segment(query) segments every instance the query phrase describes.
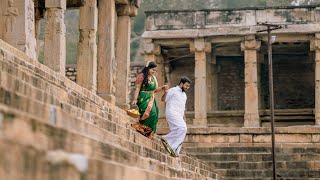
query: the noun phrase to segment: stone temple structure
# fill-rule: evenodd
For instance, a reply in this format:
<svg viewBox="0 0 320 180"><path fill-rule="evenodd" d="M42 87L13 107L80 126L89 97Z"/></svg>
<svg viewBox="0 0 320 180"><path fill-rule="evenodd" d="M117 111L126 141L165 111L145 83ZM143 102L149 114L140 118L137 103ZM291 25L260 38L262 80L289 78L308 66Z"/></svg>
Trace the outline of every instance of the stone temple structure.
<svg viewBox="0 0 320 180"><path fill-rule="evenodd" d="M297 179L320 178L319 171L319 160L320 91L319 87L320 71L320 10L318 6L280 7L230 9L163 11L152 11L146 12L146 30L143 35L145 60L157 61L160 65L158 81L174 86L178 83L180 76L189 76L194 82L188 93L187 110L187 123L189 127L184 149L206 162L220 174L224 175L229 179L268 179L272 176L270 155L271 151L269 92L267 37L267 33L258 33L257 31L265 29L260 23L269 23L281 25L283 29L272 31L276 38L273 47L273 61L276 127L276 143L277 175L285 179ZM163 134L168 132L164 114L160 114L163 120L159 125Z"/></svg>
<svg viewBox="0 0 320 180"><path fill-rule="evenodd" d="M256 25L260 22L280 23L284 28L275 32L274 55L275 90L277 127L276 132L276 166L278 179L320 179L320 157L319 97L320 11L317 6L244 9L224 9L193 11L168 11L146 12L146 30L144 34L144 60L156 61L159 65L158 78L160 84L167 82L173 87L181 75L191 76L194 85L188 93L187 119L188 131L182 155L178 158L171 158L161 144L158 135L151 141L127 126L136 120L126 115L124 109L129 106L130 26L130 17L135 16L140 5L140 0L1 0L0 6L0 179L13 180L50 180L54 179L79 180L160 180L183 179L202 180L225 179L271 179L272 173L268 101L268 76L266 42L266 35L256 32L264 27ZM65 77L66 61L66 26L64 20L65 10L80 8L78 53L76 71L76 83ZM46 18L43 65L38 62L39 50L40 19ZM164 104L159 103L161 113L158 133L162 134L168 131L164 115Z"/></svg>
<svg viewBox="0 0 320 180"><path fill-rule="evenodd" d="M190 123L195 125L251 127L261 127L269 120L264 116L268 115L269 103L267 51L267 39L266 34L256 32L265 28L257 24L267 22L282 25L283 29L275 31L276 40L273 46L275 106L279 116L279 125L301 124L320 125L319 89L317 83L319 78L317 74L318 68L319 50L320 12L317 7L296 7L244 9L224 9L196 11L166 11L146 12L147 16L146 30L143 36L145 40L145 51L147 59L156 60L162 64L162 79L173 86L181 75L188 75L194 80L194 92L190 92L189 96L188 111L190 111ZM297 113L301 117L296 117Z"/></svg>

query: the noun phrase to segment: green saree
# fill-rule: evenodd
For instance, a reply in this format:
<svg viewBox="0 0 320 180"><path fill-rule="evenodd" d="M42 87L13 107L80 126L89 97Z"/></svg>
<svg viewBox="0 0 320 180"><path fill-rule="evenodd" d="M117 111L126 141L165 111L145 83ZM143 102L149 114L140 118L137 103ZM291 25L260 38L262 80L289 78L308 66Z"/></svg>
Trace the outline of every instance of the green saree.
<svg viewBox="0 0 320 180"><path fill-rule="evenodd" d="M158 85L156 78L153 76L147 85L142 85L143 80L144 76L141 72L137 77L136 84L136 88L140 88L139 94L137 100L137 105L139 108L140 117L139 122L137 122L131 125L136 130L143 135L149 138L150 139L152 139L156 130L156 126L158 122L158 118L159 110L156 103L154 95L156 89Z"/></svg>

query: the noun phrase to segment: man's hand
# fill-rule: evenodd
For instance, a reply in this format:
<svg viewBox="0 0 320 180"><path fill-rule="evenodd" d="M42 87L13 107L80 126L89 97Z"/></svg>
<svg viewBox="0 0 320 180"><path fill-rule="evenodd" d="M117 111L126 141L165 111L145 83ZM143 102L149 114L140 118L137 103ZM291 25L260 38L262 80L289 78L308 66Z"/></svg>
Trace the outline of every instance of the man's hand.
<svg viewBox="0 0 320 180"><path fill-rule="evenodd" d="M169 86L168 85L164 85L160 88L164 91L165 91L169 89Z"/></svg>

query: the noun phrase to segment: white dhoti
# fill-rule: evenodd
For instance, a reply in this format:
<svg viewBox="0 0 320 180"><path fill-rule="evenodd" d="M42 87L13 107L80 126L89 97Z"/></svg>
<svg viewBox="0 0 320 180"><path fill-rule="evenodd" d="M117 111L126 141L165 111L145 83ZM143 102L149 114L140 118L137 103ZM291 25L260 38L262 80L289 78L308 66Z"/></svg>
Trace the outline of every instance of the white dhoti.
<svg viewBox="0 0 320 180"><path fill-rule="evenodd" d="M171 131L169 134L163 136L167 141L168 143L175 153L177 155L180 153L181 147L187 132L187 127L185 122L182 116L167 116L167 121L169 125L169 127Z"/></svg>
<svg viewBox="0 0 320 180"><path fill-rule="evenodd" d="M170 89L166 97L166 118L169 125L169 127L171 131L169 134L163 136L167 141L170 146L177 156L180 153L181 147L187 132L187 128L185 120L183 118L184 116L185 106L187 98L186 93L178 86L177 86Z"/></svg>

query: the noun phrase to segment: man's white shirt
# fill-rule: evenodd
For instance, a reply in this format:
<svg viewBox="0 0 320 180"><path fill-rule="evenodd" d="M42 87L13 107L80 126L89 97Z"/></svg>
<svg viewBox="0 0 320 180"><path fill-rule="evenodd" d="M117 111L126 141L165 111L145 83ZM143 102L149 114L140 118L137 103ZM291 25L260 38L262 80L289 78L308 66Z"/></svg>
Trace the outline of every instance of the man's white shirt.
<svg viewBox="0 0 320 180"><path fill-rule="evenodd" d="M182 91L182 90L179 86L175 86L177 87L170 88L166 96L166 116L178 116L183 117L185 109L185 106L187 98L186 93Z"/></svg>

